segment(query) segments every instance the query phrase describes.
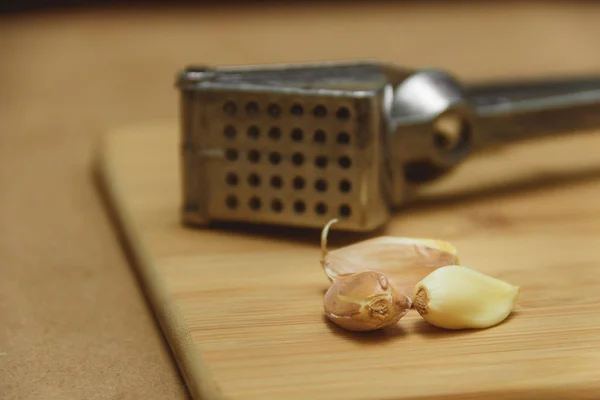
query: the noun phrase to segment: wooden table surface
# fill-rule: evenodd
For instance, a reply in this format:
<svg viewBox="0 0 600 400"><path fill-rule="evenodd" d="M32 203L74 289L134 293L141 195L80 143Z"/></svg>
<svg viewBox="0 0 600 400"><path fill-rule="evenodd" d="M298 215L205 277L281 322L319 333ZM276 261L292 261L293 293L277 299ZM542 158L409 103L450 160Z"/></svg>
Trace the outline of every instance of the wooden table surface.
<svg viewBox="0 0 600 400"><path fill-rule="evenodd" d="M188 396L175 365L111 225L91 174L92 149L100 134L121 125L177 116L176 93L173 87L175 70L188 63L235 64L375 57L410 66L434 65L449 69L464 78L531 76L538 74L581 73L600 70L597 38L600 31L600 3L446 3L368 2L337 3L279 4L201 8L109 9L0 16L0 324L0 397L10 399L77 399L116 398L179 399Z"/></svg>

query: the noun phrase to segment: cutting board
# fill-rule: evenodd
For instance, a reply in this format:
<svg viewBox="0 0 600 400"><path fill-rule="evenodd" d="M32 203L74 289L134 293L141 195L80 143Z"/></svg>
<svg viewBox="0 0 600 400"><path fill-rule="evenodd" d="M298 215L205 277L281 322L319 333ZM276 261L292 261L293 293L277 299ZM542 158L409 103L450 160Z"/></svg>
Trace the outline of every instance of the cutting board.
<svg viewBox="0 0 600 400"><path fill-rule="evenodd" d="M502 324L485 330L447 331L431 327L413 310L392 329L368 333L350 333L330 324L323 315L322 297L329 284L319 264L319 231L238 224L218 224L209 228L184 227L179 221L180 192L177 121L138 124L106 133L98 150L98 168L101 186L138 276L192 395L195 400L343 399L347 400L424 399L600 399L600 156L600 134L583 134L515 146L473 158L446 179L425 188L380 231L367 235L331 233L330 247L334 248L376 235L432 237L450 241L458 248L462 264L521 286L521 295L514 313Z"/></svg>

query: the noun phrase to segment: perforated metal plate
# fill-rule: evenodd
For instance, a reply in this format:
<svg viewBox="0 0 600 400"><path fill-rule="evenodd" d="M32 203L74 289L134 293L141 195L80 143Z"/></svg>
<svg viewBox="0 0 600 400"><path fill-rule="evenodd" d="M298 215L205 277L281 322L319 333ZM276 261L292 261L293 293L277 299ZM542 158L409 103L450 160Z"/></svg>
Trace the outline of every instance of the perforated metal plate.
<svg viewBox="0 0 600 400"><path fill-rule="evenodd" d="M230 89L210 90L206 89L186 94L194 97L187 99L187 119L193 125L188 127L188 168L201 169L200 175L190 171L184 178L188 185L196 186L203 198L196 198L195 215L202 214L206 219L260 222L291 225L321 227L331 218L336 217L348 229L367 229L377 226L388 217L388 207L383 198L381 182L380 102L376 92L361 92L357 95L347 96L307 93L284 93ZM189 159L197 159L196 163L190 167Z"/></svg>

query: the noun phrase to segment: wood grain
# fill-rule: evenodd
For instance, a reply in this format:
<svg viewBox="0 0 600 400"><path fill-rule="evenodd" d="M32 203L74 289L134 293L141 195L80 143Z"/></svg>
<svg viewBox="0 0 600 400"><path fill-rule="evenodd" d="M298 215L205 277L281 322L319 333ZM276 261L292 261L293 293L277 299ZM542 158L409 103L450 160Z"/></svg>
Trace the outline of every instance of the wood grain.
<svg viewBox="0 0 600 400"><path fill-rule="evenodd" d="M178 221L179 189L176 123L170 121L124 128L105 135L99 158L104 185L136 262L137 270L195 399L404 399L536 398L590 399L600 391L600 253L596 251L600 238L600 163L596 153L600 146L600 135L582 135L524 145L474 158L447 179L424 191L414 204L398 212L382 233L410 236L430 236L452 241L460 251L462 263L521 286L522 294L516 312L502 324L486 330L450 332L432 328L412 310L393 330L355 335L341 330L323 319L322 297L329 284L319 265L318 231L230 225L207 229L184 228ZM333 234L334 247L359 239L355 236Z"/></svg>

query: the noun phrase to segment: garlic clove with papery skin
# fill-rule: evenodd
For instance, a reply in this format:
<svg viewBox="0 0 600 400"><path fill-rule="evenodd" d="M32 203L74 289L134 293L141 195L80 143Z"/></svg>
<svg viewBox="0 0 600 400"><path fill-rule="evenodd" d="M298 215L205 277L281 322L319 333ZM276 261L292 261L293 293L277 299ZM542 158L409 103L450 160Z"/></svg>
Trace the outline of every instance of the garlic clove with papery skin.
<svg viewBox="0 0 600 400"><path fill-rule="evenodd" d="M330 251L326 249L328 230L337 220L333 219L323 228L321 239L323 268L329 280L333 281L341 276L363 271L378 271L384 273L393 283L396 289L411 297L415 284L434 270L440 267L459 263L458 252L456 248L448 242L442 240L388 236L383 236L369 239Z"/></svg>
<svg viewBox="0 0 600 400"><path fill-rule="evenodd" d="M410 310L412 304L409 298L395 289L384 274L373 271L364 271L353 274L345 275L335 279L323 298L324 312L332 322L347 330L356 331L370 331L385 328L395 324Z"/></svg>
<svg viewBox="0 0 600 400"><path fill-rule="evenodd" d="M520 291L519 287L467 267L456 265L450 265L435 270L416 285L413 298L415 309L426 321L435 326L447 329L466 329L487 328L498 324L506 319L511 313L516 303Z"/></svg>

